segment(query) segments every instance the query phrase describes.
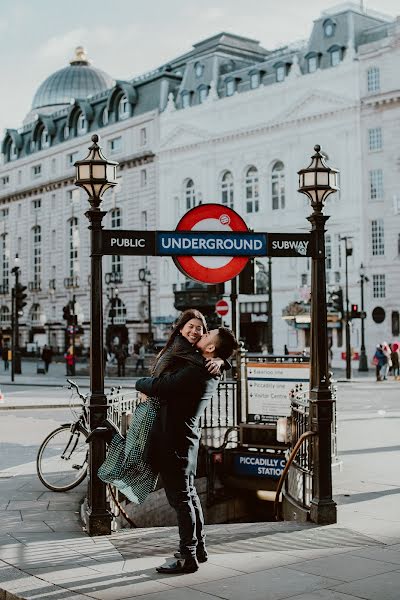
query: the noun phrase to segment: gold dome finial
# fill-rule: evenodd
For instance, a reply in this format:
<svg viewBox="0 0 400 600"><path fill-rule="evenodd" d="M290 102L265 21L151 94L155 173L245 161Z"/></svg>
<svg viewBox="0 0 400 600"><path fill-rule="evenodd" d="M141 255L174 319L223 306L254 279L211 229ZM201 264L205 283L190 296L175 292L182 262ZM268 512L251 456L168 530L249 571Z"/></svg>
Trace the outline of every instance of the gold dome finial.
<svg viewBox="0 0 400 600"><path fill-rule="evenodd" d="M75 55L73 59L70 62L71 65L77 64L84 65L88 65L90 62L87 56L87 52L83 46L77 46L75 49Z"/></svg>

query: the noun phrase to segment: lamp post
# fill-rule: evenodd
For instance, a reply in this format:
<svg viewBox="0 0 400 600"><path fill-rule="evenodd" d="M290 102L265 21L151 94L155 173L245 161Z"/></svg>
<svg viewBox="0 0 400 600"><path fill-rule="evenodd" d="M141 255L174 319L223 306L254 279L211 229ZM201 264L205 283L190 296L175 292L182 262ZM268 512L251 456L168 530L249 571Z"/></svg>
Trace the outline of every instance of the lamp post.
<svg viewBox="0 0 400 600"><path fill-rule="evenodd" d="M346 378L351 380L351 344L350 321L349 303L348 282L348 257L352 255L353 251L351 240L352 240L352 236L340 236L340 241L345 241L345 305L346 303L345 312L345 332L346 354Z"/></svg>
<svg viewBox="0 0 400 600"><path fill-rule="evenodd" d="M103 194L108 189L116 185L116 168L118 163L106 160L98 144L99 139L96 134L91 137L93 143L90 147L88 156L83 160L75 162L76 172L75 185L81 187L87 192L90 208L85 214L89 221L89 228L91 232L91 265L90 318L91 324L90 387L89 422L91 431L95 429L103 423L107 415L107 401L104 392L103 328L102 285L102 253L101 240L102 220L106 213L100 209ZM88 504L86 516L87 531L91 535L108 535L111 531L111 514L108 509L106 497L106 484L99 479L97 473L106 456L106 444L103 435L94 435L90 441L89 463Z"/></svg>
<svg viewBox="0 0 400 600"><path fill-rule="evenodd" d="M272 260L270 256L268 259L268 317L267 340L267 348L268 354L273 355L273 324L272 301Z"/></svg>
<svg viewBox="0 0 400 600"><path fill-rule="evenodd" d="M364 282L368 283L369 279L365 274L365 268L362 262L359 269L360 278L360 283L361 305L361 342L359 363L358 372L369 372L368 363L365 347L365 332L364 321L365 317L364 308Z"/></svg>
<svg viewBox="0 0 400 600"><path fill-rule="evenodd" d="M325 223L329 217L323 214L324 202L329 195L338 190L337 179L337 170L327 166L320 151L321 147L317 144L309 167L299 170L299 192L303 193L310 199L313 212L308 218L311 224L311 244L313 249L312 268L311 319L310 368L310 420L311 430L316 433L313 443L313 497L311 501L310 512L311 521L321 524L336 523L336 504L332 498L331 432L333 415L333 402L328 367L328 346L327 323L325 245Z"/></svg>
<svg viewBox="0 0 400 600"><path fill-rule="evenodd" d="M148 302L148 345L150 349L153 347L153 342L152 319L151 296L151 271L147 268L140 268L139 271L139 280L142 282L147 284Z"/></svg>
<svg viewBox="0 0 400 600"><path fill-rule="evenodd" d="M23 293L24 289L20 291L20 284L19 280L20 270L20 260L17 253L14 260L14 266L11 270L15 277L15 282L14 287L12 290L12 348L11 371L11 381L14 381L14 374L21 374L21 358L19 348L19 311L20 309L19 304L23 302L24 298L19 299L19 294Z"/></svg>

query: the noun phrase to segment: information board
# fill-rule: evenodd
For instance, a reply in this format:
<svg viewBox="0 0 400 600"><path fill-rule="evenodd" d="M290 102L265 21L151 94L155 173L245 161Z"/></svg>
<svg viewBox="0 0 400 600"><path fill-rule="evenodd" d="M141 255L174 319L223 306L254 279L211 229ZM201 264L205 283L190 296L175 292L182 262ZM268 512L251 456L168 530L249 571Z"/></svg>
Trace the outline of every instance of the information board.
<svg viewBox="0 0 400 600"><path fill-rule="evenodd" d="M248 389L248 409L247 422L252 423L274 423L279 417L290 416L290 401L289 394L297 384L302 383L304 389L308 388L310 372L309 364L293 363L274 363L248 362L246 366L247 371Z"/></svg>

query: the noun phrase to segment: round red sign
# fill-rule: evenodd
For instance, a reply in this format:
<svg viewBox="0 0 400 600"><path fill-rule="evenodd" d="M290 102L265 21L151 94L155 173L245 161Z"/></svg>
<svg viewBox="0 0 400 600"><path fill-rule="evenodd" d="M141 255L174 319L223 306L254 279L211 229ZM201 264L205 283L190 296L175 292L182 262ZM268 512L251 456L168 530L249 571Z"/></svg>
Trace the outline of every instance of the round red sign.
<svg viewBox="0 0 400 600"><path fill-rule="evenodd" d="M234 278L242 271L248 261L248 256L242 256L231 257L223 256L175 256L174 261L179 270L185 275L193 280L209 284L221 283ZM176 231L234 232L247 232L248 228L241 216L233 210L220 204L202 204L187 212L178 223Z"/></svg>
<svg viewBox="0 0 400 600"><path fill-rule="evenodd" d="M225 316L229 311L229 306L227 302L225 300L221 299L216 304L215 308L215 312L220 316Z"/></svg>

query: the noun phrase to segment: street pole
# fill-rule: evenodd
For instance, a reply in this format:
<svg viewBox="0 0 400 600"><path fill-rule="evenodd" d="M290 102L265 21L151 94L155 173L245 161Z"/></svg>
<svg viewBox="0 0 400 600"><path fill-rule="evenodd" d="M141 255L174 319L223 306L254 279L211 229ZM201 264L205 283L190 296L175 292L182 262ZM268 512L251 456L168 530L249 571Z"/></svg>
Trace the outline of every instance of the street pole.
<svg viewBox="0 0 400 600"><path fill-rule="evenodd" d="M150 349L152 349L153 345L153 340L152 321L152 317L151 296L151 281L150 276L148 282L147 280L148 292L148 344Z"/></svg>
<svg viewBox="0 0 400 600"><path fill-rule="evenodd" d="M15 290L16 289L12 288L11 293L11 301L12 299L11 306L11 382L15 382L14 381L15 370L14 372L15 365L15 313L16 307Z"/></svg>
<svg viewBox="0 0 400 600"><path fill-rule="evenodd" d="M268 259L268 316L267 339L267 348L268 354L273 355L273 321L272 298L272 260L270 256Z"/></svg>
<svg viewBox="0 0 400 600"><path fill-rule="evenodd" d="M75 342L75 329L76 315L76 311L75 306L76 298L75 294L73 294L72 299L72 347L73 361L71 371L71 376L75 376L76 355Z"/></svg>
<svg viewBox="0 0 400 600"><path fill-rule="evenodd" d="M91 258L90 319L90 326L91 336L89 422L91 432L103 425L107 417L107 399L104 392L103 321L102 274L102 221L107 212L100 209L103 192L116 185L116 171L117 163L106 159L98 145L98 136L94 133L88 156L83 160L75 162L76 172L75 185L84 188L89 197L90 208L85 214L89 221ZM106 443L101 431L94 433L90 441L88 490L86 517L87 532L91 535L107 535L111 533L111 524L112 516L108 508L106 493L106 484L99 479L98 471L106 457Z"/></svg>
<svg viewBox="0 0 400 600"><path fill-rule="evenodd" d="M350 330L349 307L348 280L348 256L352 254L352 249L348 247L348 236L343 236L341 239L345 241L345 301L346 305L345 316L345 333L346 341L345 339L346 347L346 379L351 379L351 351Z"/></svg>
<svg viewBox="0 0 400 600"><path fill-rule="evenodd" d="M369 371L367 358L365 346L365 337L364 314L364 281L368 281L368 278L365 277L363 264L361 262L360 269L360 282L361 304L361 343L360 352L359 365L358 372L367 372Z"/></svg>
<svg viewBox="0 0 400 600"><path fill-rule="evenodd" d="M238 292L238 286L237 277L234 277L231 281L231 292L230 296L232 313L232 330L234 335L237 340L239 340L240 332L238 329L237 316Z"/></svg>
<svg viewBox="0 0 400 600"><path fill-rule="evenodd" d="M328 368L328 349L326 285L325 224L329 217L323 214L324 201L328 195L337 190L337 170L327 167L319 145L316 145L310 166L299 171L299 191L310 197L313 213L307 218L311 225L311 246L313 250L311 282L311 332L310 355L310 401L309 410L310 428L316 434L312 442L313 476L312 499L310 505L310 521L320 524L336 523L336 504L332 497L332 426L334 401L332 397L330 376Z"/></svg>
<svg viewBox="0 0 400 600"><path fill-rule="evenodd" d="M14 363L14 374L21 374L21 359L19 349L19 318L17 304L17 292L19 285L19 266L14 268L15 279L14 296L14 303L15 307L14 314L14 327L15 333L14 350L12 355L12 359Z"/></svg>

